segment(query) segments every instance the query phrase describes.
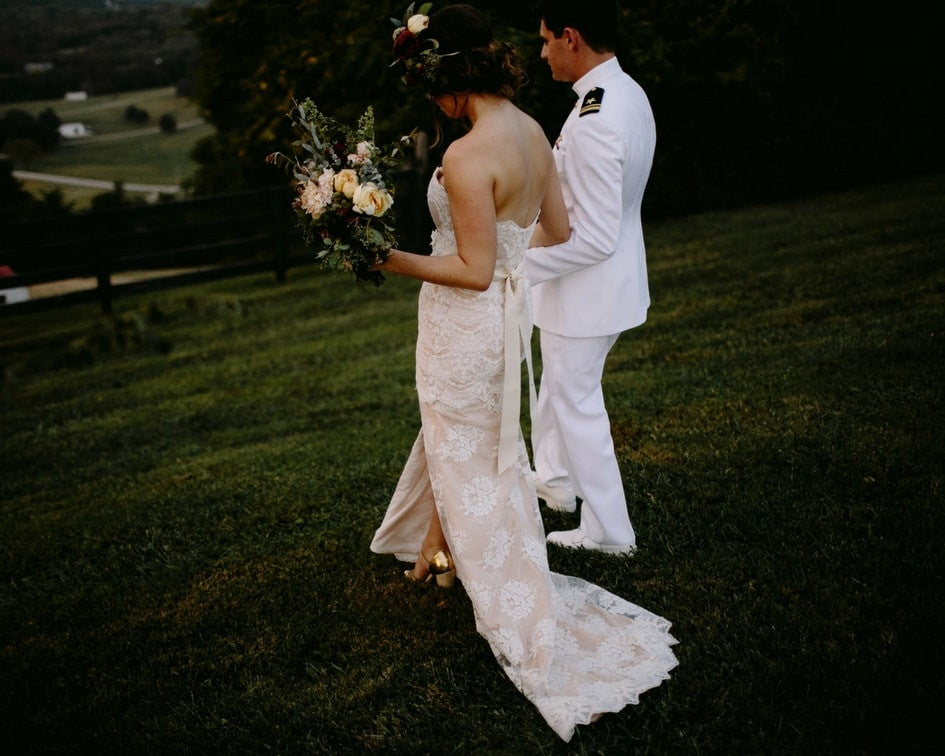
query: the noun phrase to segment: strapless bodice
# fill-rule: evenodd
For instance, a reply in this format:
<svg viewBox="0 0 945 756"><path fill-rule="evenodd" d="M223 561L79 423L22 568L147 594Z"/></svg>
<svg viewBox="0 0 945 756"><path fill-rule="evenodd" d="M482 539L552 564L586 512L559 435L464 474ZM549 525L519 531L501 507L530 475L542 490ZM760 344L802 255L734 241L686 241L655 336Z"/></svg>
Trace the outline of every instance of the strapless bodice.
<svg viewBox="0 0 945 756"><path fill-rule="evenodd" d="M432 255L456 254L457 250L447 192L439 178L440 172L438 169L431 179L427 194L428 205L435 227L432 238ZM512 220L503 220L496 223L497 240L496 275L498 281L519 266L523 259L535 226L535 221L529 227L522 227Z"/></svg>

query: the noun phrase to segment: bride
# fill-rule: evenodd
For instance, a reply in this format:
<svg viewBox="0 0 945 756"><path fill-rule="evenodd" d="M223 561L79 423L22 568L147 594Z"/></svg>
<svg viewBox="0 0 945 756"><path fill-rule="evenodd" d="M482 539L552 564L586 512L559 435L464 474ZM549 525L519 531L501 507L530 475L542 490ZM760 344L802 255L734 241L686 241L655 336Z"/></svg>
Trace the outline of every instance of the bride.
<svg viewBox="0 0 945 756"><path fill-rule="evenodd" d="M550 572L532 471L519 424L521 360L529 357L531 325L529 295L522 269L526 247L551 245L569 237L568 220L550 148L540 126L510 101L522 79L522 68L511 45L494 40L486 17L468 5L451 5L428 17L415 15L397 35L394 53L405 66L407 80L420 83L446 117L466 120L468 132L449 146L428 188L428 202L435 226L430 256L392 249L381 269L423 280L419 298L416 378L422 426L371 549L414 563L406 577L447 587L458 577L471 600L477 627L512 682L528 697L559 737L569 741L575 727L636 702L640 693L661 683L676 664L669 622L584 580Z"/></svg>

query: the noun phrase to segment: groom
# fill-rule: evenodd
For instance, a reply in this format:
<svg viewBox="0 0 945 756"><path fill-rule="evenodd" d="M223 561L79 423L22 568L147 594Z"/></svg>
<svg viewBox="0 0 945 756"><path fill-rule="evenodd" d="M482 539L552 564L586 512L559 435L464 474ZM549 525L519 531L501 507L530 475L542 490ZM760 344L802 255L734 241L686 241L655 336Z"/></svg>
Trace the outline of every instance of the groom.
<svg viewBox="0 0 945 756"><path fill-rule="evenodd" d="M569 548L584 548L617 555L630 555L636 548L635 534L630 521L601 385L605 359L621 332L643 324L650 303L641 219L641 202L653 159L656 138L653 114L643 89L621 69L614 53L618 15L614 0L548 0L540 4L542 54L555 80L572 83L578 98L553 149L572 228L570 240L554 246L531 248L526 255L527 275L533 287L534 321L539 328L543 364L538 401L538 436L535 447L536 486L539 495L551 509L573 513L578 495L583 501L579 528L549 533L547 542Z"/></svg>

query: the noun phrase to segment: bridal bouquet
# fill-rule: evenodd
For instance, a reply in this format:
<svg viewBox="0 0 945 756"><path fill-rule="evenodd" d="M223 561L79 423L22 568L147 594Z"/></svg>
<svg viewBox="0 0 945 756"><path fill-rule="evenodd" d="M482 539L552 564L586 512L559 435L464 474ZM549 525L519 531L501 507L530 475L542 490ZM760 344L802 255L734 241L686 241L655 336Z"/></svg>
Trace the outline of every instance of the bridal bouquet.
<svg viewBox="0 0 945 756"><path fill-rule="evenodd" d="M393 188L382 172L397 165L402 146L411 143L411 137L403 137L398 144L385 146L375 145L373 109L369 107L360 118L356 128L348 128L319 110L310 98L295 105L289 116L303 136L292 144L296 151L291 157L277 151L267 156L267 162L291 170L298 195L292 204L298 218L306 244L318 250L316 257L326 268L352 272L359 283L369 281L380 287L384 275L373 267L385 261L388 249L397 244L392 223Z"/></svg>

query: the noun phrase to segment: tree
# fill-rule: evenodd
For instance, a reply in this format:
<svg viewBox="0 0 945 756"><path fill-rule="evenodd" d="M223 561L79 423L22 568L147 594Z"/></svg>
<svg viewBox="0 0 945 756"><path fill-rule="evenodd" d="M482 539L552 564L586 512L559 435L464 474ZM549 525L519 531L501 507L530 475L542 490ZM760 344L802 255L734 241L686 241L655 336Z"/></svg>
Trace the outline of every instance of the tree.
<svg viewBox="0 0 945 756"><path fill-rule="evenodd" d="M165 113L160 117L158 122L161 132L165 134L173 134L177 129L177 121L175 116L169 113Z"/></svg>
<svg viewBox="0 0 945 756"><path fill-rule="evenodd" d="M27 140L31 142L42 152L48 152L55 148L60 141L59 126L61 121L51 108L46 108L35 118L22 109L13 109L8 111L0 121L0 145L9 145L14 140ZM6 146L6 151L12 154L11 149Z"/></svg>
<svg viewBox="0 0 945 756"><path fill-rule="evenodd" d="M72 213L71 205L64 202L62 191L57 189L44 193L41 199L37 200L32 194L24 190L21 184L13 175L13 165L7 156L0 154L0 222L10 222L41 218L60 217Z"/></svg>
<svg viewBox="0 0 945 756"><path fill-rule="evenodd" d="M213 0L193 18L203 61L196 73L195 95L216 130L216 150L201 149L201 166L196 179L197 192L217 190L223 181L227 186L264 184L279 180L263 162L264 155L292 141L286 114L294 98L312 97L325 111L351 123L368 103L374 106L381 136L389 138L431 122L420 91L406 89L390 66L391 26L387 18L403 16L404 2L378 2L369 15L352 5L274 0L262 8L248 0ZM617 52L623 66L641 82L655 105L661 142L648 199L657 202L661 213L692 209L719 197L719 176L732 178L728 191L740 192L747 182L731 170L732 153L762 144L768 133L769 88L791 53L776 42L778 30L795 27L788 4L771 7L746 0L706 0L667 4L659 0L639 0L622 11L624 34ZM538 20L529 5L492 0L477 3L494 21L496 36L516 44L527 67L528 84L519 95L520 104L540 122L552 140L574 102L570 86L552 81L539 55ZM305 35L290 34L289 29L306 29Z"/></svg>
<svg viewBox="0 0 945 756"><path fill-rule="evenodd" d="M908 0L882 16L848 0L677 0L636 0L622 3L622 37L617 53L622 65L646 89L655 111L659 143L644 203L649 216L678 214L808 193L898 175L945 170L945 143L936 132L945 118L945 98L940 97L945 69L937 64L934 28ZM199 193L279 182L279 174L263 163L265 155L292 142L287 114L293 99L312 98L328 113L352 123L369 103L375 107L380 139L391 138L431 122L420 91L405 89L390 64L391 17L401 18L408 0L377 0L366 13L362 4L296 0L211 0L193 16L192 28L199 41L201 63L195 74L194 93L216 133L213 150L203 147L194 189ZM482 0L476 4L494 21L496 36L516 43L527 65L529 82L519 101L553 139L575 99L569 86L551 81L537 45L538 21L528 3Z"/></svg>
<svg viewBox="0 0 945 756"><path fill-rule="evenodd" d="M375 108L379 139L392 139L418 126L431 127L430 111L421 92L403 87L398 70L390 68L393 26L388 19L402 17L407 0L379 0L366 13L362 4L317 2L313 0L272 0L264 5L247 0L212 0L195 12L192 23L200 47L200 63L194 74L194 95L209 122L216 127L216 150L201 150L201 157L215 159L213 163L202 163L195 180L197 193L219 190L221 184L229 188L271 184L284 179L263 160L273 150L284 149L293 138L287 115L294 99L312 98L329 114L353 124L368 104ZM527 7L494 1L479 6L495 5L493 18L526 20ZM536 38L537 23L531 23L514 34L523 40ZM567 91L562 89L561 107L554 113L567 112ZM532 42L531 64L538 68L537 47ZM547 77L532 76L532 81L545 81ZM556 99L535 97L537 103ZM504 23L500 35L508 37Z"/></svg>
<svg viewBox="0 0 945 756"><path fill-rule="evenodd" d="M141 124L145 124L150 120L150 116L147 110L142 109L132 103L126 107L123 114L124 119L130 123Z"/></svg>
<svg viewBox="0 0 945 756"><path fill-rule="evenodd" d="M0 154L0 208L11 209L15 206L27 203L30 199L31 195L23 189L21 184L13 175L14 166L7 156Z"/></svg>
<svg viewBox="0 0 945 756"><path fill-rule="evenodd" d="M22 138L31 138L35 135L36 127L36 121L29 113L21 109L12 109L7 111L0 121L0 147L9 139Z"/></svg>
<svg viewBox="0 0 945 756"><path fill-rule="evenodd" d="M41 111L37 117L37 133L36 138L44 152L48 152L54 150L59 144L61 140L61 136L59 129L62 122L58 115L50 108L46 108Z"/></svg>
<svg viewBox="0 0 945 756"><path fill-rule="evenodd" d="M4 149L6 153L12 160L14 165L25 169L29 169L31 162L40 156L42 153L40 146L32 139L24 137L15 137L6 141L4 145Z"/></svg>

